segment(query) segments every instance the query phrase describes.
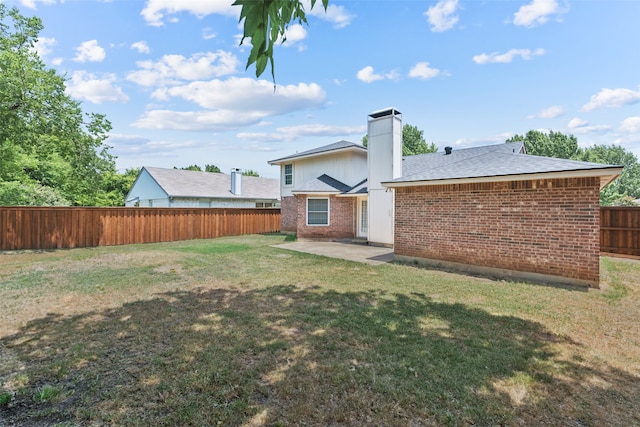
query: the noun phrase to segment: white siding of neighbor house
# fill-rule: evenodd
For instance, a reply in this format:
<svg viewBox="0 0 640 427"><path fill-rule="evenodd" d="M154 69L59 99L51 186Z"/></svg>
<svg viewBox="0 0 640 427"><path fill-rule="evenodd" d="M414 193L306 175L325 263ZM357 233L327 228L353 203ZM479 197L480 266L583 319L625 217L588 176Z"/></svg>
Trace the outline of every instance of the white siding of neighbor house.
<svg viewBox="0 0 640 427"><path fill-rule="evenodd" d="M171 203L171 207L204 207L227 208L256 208L256 200L250 199L246 200L230 199L225 199L219 198L215 199L201 198L174 198Z"/></svg>
<svg viewBox="0 0 640 427"><path fill-rule="evenodd" d="M305 159L293 159L290 163L286 162L281 165L281 175L280 179L281 185L281 197L292 196L292 190L305 184L315 179L324 174L328 175L350 186L354 186L367 177L367 161L366 152L338 152ZM293 164L293 181L292 185L286 185L284 172L285 168L285 164Z"/></svg>
<svg viewBox="0 0 640 427"><path fill-rule="evenodd" d="M137 201L138 200L132 200L139 196L139 205L143 207L150 206L149 200L153 207L168 207L168 196L166 193L157 183L145 169L143 169L129 192L125 206L135 206Z"/></svg>

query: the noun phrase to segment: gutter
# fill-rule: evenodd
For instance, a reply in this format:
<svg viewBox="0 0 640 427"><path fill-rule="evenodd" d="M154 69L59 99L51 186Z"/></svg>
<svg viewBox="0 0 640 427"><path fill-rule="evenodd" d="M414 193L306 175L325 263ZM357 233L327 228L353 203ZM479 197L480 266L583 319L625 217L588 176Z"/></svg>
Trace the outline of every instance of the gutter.
<svg viewBox="0 0 640 427"><path fill-rule="evenodd" d="M552 172L543 172L523 174L474 177L440 179L430 180L400 181L388 181L380 183L385 187L390 188L422 186L475 183L496 182L521 181L540 179L571 178L596 177L610 177L603 183L601 182L600 189L604 188L622 173L623 167L616 166L608 168Z"/></svg>

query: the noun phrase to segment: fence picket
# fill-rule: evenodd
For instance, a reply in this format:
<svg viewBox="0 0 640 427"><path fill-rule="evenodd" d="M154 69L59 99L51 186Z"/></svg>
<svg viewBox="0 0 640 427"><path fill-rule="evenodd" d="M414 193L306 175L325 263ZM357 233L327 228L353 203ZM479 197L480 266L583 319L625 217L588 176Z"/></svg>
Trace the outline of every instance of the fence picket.
<svg viewBox="0 0 640 427"><path fill-rule="evenodd" d="M102 246L222 237L228 235L237 235L245 233L267 233L280 231L280 209L220 208L144 208L122 207L111 208L99 207L0 207L0 250L46 249Z"/></svg>

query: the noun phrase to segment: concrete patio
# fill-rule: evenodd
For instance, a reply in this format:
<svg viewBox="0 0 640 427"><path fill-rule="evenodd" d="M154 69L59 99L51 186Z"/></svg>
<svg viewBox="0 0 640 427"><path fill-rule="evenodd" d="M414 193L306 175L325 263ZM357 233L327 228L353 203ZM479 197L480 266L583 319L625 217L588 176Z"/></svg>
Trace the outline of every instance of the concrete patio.
<svg viewBox="0 0 640 427"><path fill-rule="evenodd" d="M393 248L371 246L364 244L337 242L301 241L293 242L276 245L274 247L300 252L309 253L328 257L348 260L373 265L378 265L387 263L393 260Z"/></svg>

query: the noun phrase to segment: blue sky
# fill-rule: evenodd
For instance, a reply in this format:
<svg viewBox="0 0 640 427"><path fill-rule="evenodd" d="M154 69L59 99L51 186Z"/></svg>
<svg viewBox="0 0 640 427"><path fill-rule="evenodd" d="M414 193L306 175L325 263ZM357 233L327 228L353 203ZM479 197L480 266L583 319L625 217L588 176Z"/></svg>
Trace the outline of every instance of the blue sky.
<svg viewBox="0 0 640 427"><path fill-rule="evenodd" d="M8 6L17 6L24 15L42 18L44 26L37 49L46 64L68 77L68 93L82 102L84 111L104 113L114 126L107 143L113 147L119 169L144 166L164 167L215 164L228 174L230 168L252 169L267 177L278 177L278 170L266 161L345 139L358 143L366 132L367 114L386 107L396 107L403 115L403 121L423 130L427 142L457 148L504 142L510 136L533 129L559 131L575 135L581 145L618 144L640 155L640 1L630 0L407 1L395 0L331 1L326 15L318 4L308 16L309 26L292 25L285 44L276 48L276 92L268 72L256 80L254 68L244 71L250 45L240 46L239 8L231 6L232 1L206 0L0 0Z"/></svg>

